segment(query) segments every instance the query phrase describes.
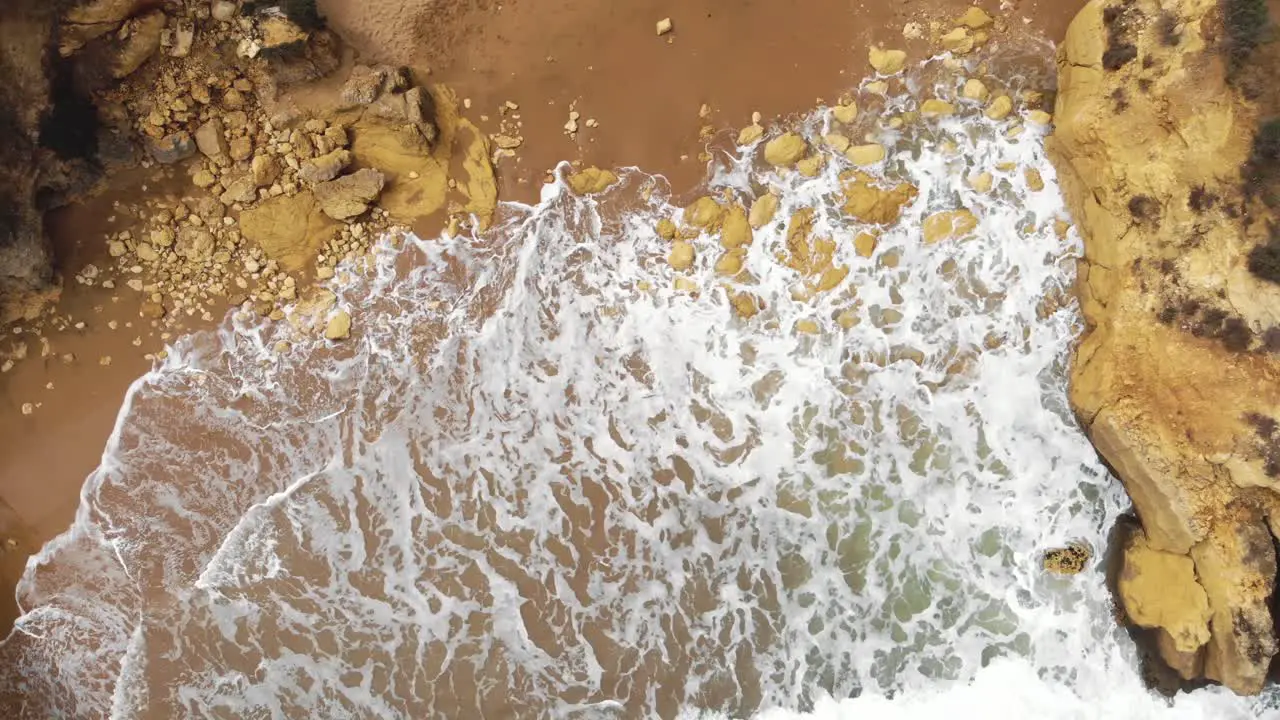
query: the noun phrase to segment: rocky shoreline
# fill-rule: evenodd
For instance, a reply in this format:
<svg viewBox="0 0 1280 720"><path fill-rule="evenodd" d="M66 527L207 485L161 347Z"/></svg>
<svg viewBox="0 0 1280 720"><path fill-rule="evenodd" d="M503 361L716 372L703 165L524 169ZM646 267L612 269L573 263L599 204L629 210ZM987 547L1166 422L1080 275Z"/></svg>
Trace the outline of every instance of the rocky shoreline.
<svg viewBox="0 0 1280 720"><path fill-rule="evenodd" d="M1071 375L1071 403L1095 446L1125 484L1142 526L1120 541L1123 557L1116 590L1130 622L1153 632L1156 653L1185 681L1213 680L1241 694L1258 693L1266 682L1278 647L1272 606L1276 580L1276 536L1280 535L1280 435L1280 284L1251 272L1249 256L1268 241L1273 213L1250 187L1243 171L1256 148L1261 109L1232 83L1230 46L1232 4L1190 0L1168 3L1140 0L1093 0L1075 18L1060 49L1056 130L1049 142L1068 202L1086 242L1077 286L1088 329L1076 352Z"/></svg>

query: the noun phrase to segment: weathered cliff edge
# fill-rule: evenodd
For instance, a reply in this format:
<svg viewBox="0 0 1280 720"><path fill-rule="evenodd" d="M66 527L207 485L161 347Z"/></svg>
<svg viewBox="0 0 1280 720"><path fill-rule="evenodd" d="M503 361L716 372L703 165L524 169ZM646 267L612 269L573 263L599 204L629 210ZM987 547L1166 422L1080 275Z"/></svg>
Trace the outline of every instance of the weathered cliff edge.
<svg viewBox="0 0 1280 720"><path fill-rule="evenodd" d="M1071 378L1071 401L1090 438L1126 486L1144 530L1126 539L1118 590L1130 621L1155 633L1159 655L1184 678L1217 680L1240 694L1261 690L1277 648L1271 602L1276 580L1275 536L1280 524L1280 285L1255 278L1248 269L1248 253L1268 237L1269 211L1247 191L1241 174L1253 151L1258 112L1229 84L1222 46L1227 32L1218 0L1092 0L1075 19L1059 52L1059 93L1049 149L1060 172L1064 194L1086 242L1077 288L1088 329L1075 354Z"/></svg>

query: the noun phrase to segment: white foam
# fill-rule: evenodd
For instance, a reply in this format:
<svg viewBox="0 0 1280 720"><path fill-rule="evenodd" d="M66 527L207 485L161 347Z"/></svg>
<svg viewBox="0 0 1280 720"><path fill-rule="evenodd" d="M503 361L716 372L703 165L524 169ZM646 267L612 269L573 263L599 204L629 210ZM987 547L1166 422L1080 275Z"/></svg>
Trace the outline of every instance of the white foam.
<svg viewBox="0 0 1280 720"><path fill-rule="evenodd" d="M338 345L298 338L284 358L270 350L286 329L233 318L218 332L184 339L164 363L132 388L101 468L87 483L76 526L33 561L21 588L30 609L0 653L15 668L0 683L33 699L24 716L235 717L610 716L768 710L765 718L811 709L819 717L1243 717L1270 707L1206 689L1168 704L1143 688L1130 642L1113 623L1100 567L1068 579L1044 576L1038 554L1077 538L1100 548L1125 499L1071 419L1064 394L1066 357L1080 322L1074 306L1037 313L1045 295L1067 293L1079 238L1054 232L1063 209L1036 130L1013 141L973 113L883 138L896 146L882 174L912 181L921 195L880 238L876 259L858 258L850 241L863 227L840 212L838 155L815 179L757 169L749 152L718 159L710 188L746 194L771 186L783 197L777 220L757 231L744 263L767 310L747 322L735 317L715 271L715 238L697 240L696 296L675 289L655 220L675 214L661 181L633 169L605 196L578 198L558 179L535 206L504 205L499 226L482 236L413 240L402 250L384 246L373 273L338 291L356 319L353 339ZM850 274L839 288L803 303L791 298L797 275L778 261L791 212L814 208L814 235L833 237ZM963 204L981 219L973 238L924 245L919 227L929 213ZM968 168L1014 162L989 196L963 185ZM802 125L815 140L830 126L818 112ZM1047 187L1032 193L1021 170L1039 169ZM873 320L888 307L904 316L883 329ZM816 337L792 331L801 318L822 325ZM845 331L833 318L854 311L861 322ZM909 108L914 100L897 98L886 113Z"/></svg>

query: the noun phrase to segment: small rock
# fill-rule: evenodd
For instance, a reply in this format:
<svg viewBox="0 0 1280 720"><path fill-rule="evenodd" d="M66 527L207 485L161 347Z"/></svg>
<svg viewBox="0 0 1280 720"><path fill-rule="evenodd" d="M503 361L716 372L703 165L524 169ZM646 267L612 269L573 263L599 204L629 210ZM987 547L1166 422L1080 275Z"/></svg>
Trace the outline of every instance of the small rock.
<svg viewBox="0 0 1280 720"><path fill-rule="evenodd" d="M832 111L837 121L845 124L849 124L855 121L858 115L858 107L855 102L850 102L837 105Z"/></svg>
<svg viewBox="0 0 1280 720"><path fill-rule="evenodd" d="M886 50L879 46L873 46L869 52L869 62L878 73L885 75L892 75L901 72L905 66L906 56L905 50Z"/></svg>
<svg viewBox="0 0 1280 720"><path fill-rule="evenodd" d="M306 183L315 184L332 180L351 164L352 156L348 150L340 149L325 155L301 163L298 172L298 177Z"/></svg>
<svg viewBox="0 0 1280 720"><path fill-rule="evenodd" d="M886 156L886 151L883 145L875 143L850 146L845 153L845 157L852 163L859 166L871 165L883 161Z"/></svg>
<svg viewBox="0 0 1280 720"><path fill-rule="evenodd" d="M219 22L229 22L235 17L237 10L237 4L231 0L213 0L211 4L211 15L213 19Z"/></svg>
<svg viewBox="0 0 1280 720"><path fill-rule="evenodd" d="M1049 113L1042 110L1034 110L1027 114L1027 121L1035 125L1044 126L1049 125L1052 121L1052 115Z"/></svg>
<svg viewBox="0 0 1280 720"><path fill-rule="evenodd" d="M993 175L989 172L984 172L973 175L970 175L967 180L971 188L978 192L983 193L989 192L993 185Z"/></svg>
<svg viewBox="0 0 1280 720"><path fill-rule="evenodd" d="M845 153L849 148L851 143L848 137L837 133L832 133L824 136L824 141L827 146L840 153Z"/></svg>
<svg viewBox="0 0 1280 720"><path fill-rule="evenodd" d="M278 178L280 174L280 169L276 159L264 154L259 154L252 159L251 166L251 176L257 188L271 186Z"/></svg>
<svg viewBox="0 0 1280 720"><path fill-rule="evenodd" d="M671 267L676 270L686 270L691 267L695 258L695 251L693 246L689 242L678 240L673 243L672 248L668 256L668 262Z"/></svg>
<svg viewBox="0 0 1280 720"><path fill-rule="evenodd" d="M493 136L494 145L502 149L514 149L519 147L523 144L523 139L518 137L514 137L507 135L499 134Z"/></svg>
<svg viewBox="0 0 1280 720"><path fill-rule="evenodd" d="M665 240L672 240L676 237L677 228L674 222L668 218L662 218L657 222L656 231L661 238Z"/></svg>
<svg viewBox="0 0 1280 720"><path fill-rule="evenodd" d="M967 99L981 102L985 102L989 96L989 92L984 83L975 78L970 78L965 82L961 92L962 97Z"/></svg>
<svg viewBox="0 0 1280 720"><path fill-rule="evenodd" d="M217 179L212 173L205 169L201 169L194 174L192 178L193 183L198 187L203 188L208 188L216 184Z"/></svg>
<svg viewBox="0 0 1280 720"><path fill-rule="evenodd" d="M753 240L752 230L747 213L740 205L735 204L729 208L724 217L721 230L721 245L727 249L739 248L751 244Z"/></svg>
<svg viewBox="0 0 1280 720"><path fill-rule="evenodd" d="M754 200L749 213L749 226L754 229L759 229L771 221L776 213L780 203L780 198L772 193L767 193Z"/></svg>
<svg viewBox="0 0 1280 720"><path fill-rule="evenodd" d="M257 186L251 174L245 174L233 180L225 186L226 190L218 197L224 205L232 205L238 203L246 204L254 202L257 197Z"/></svg>
<svg viewBox="0 0 1280 720"><path fill-rule="evenodd" d="M709 196L702 196L683 209L682 220L691 227L709 230L713 230L719 227L724 216L724 208L713 198Z"/></svg>
<svg viewBox="0 0 1280 720"><path fill-rule="evenodd" d="M349 337L351 326L351 318L348 312L339 309L327 322L324 334L325 338L332 341L336 341L345 339Z"/></svg>
<svg viewBox="0 0 1280 720"><path fill-rule="evenodd" d="M940 41L944 49L956 54L964 54L969 52L973 49L975 41L966 28L959 27L941 36Z"/></svg>
<svg viewBox="0 0 1280 720"><path fill-rule="evenodd" d="M988 26L993 23L993 19L983 9L976 7L971 7L959 18L958 23L971 29L980 29Z"/></svg>
<svg viewBox="0 0 1280 720"><path fill-rule="evenodd" d="M253 149L252 140L248 137L239 137L232 139L229 145L229 153L232 160L238 162L246 160L252 155Z"/></svg>
<svg viewBox="0 0 1280 720"><path fill-rule="evenodd" d="M815 177L819 175L825 163L825 156L818 154L814 154L799 161L796 165L797 170L803 177Z"/></svg>
<svg viewBox="0 0 1280 720"><path fill-rule="evenodd" d="M1012 99L1006 95L1001 95L993 100L985 112L986 117L993 120L1000 120L1005 118L1012 112L1013 106Z"/></svg>
<svg viewBox="0 0 1280 720"><path fill-rule="evenodd" d="M741 129L738 136L737 144L741 146L749 145L760 139L764 133L764 128L760 125L754 123Z"/></svg>
<svg viewBox="0 0 1280 720"><path fill-rule="evenodd" d="M929 244L963 236L975 229L978 223L977 218L967 209L938 212L926 218L923 223L923 231L924 241Z"/></svg>
<svg viewBox="0 0 1280 720"><path fill-rule="evenodd" d="M150 148L152 157L160 164L174 164L190 157L196 153L196 145L189 134L185 130L164 136L159 140L152 143Z"/></svg>
<svg viewBox="0 0 1280 720"><path fill-rule="evenodd" d="M872 257L878 244L878 237L869 233L863 232L856 237L854 243L856 252L860 257L867 258Z"/></svg>
<svg viewBox="0 0 1280 720"><path fill-rule="evenodd" d="M673 24L670 18L665 18L656 22L656 34L659 36L665 35L673 30Z"/></svg>
<svg viewBox="0 0 1280 720"><path fill-rule="evenodd" d="M803 157L807 151L807 145L802 137L793 132L788 132L771 140L765 145L764 158L767 163L776 167L784 167L793 165Z"/></svg>
<svg viewBox="0 0 1280 720"><path fill-rule="evenodd" d="M715 265L715 270L717 274L730 277L737 275L742 269L743 263L744 251L740 249L732 249L725 252L717 261Z"/></svg>
<svg viewBox="0 0 1280 720"><path fill-rule="evenodd" d="M921 114L925 117L940 117L952 115L955 110L954 105L941 99L932 98L922 102L921 109Z"/></svg>
<svg viewBox="0 0 1280 720"><path fill-rule="evenodd" d="M618 181L617 176L611 171L593 167L589 167L569 176L567 180L570 187L577 193L581 195L593 194L601 192Z"/></svg>
<svg viewBox="0 0 1280 720"><path fill-rule="evenodd" d="M229 150L225 137L224 126L220 118L213 118L200 126L195 133L195 142L200 151L205 155L211 158L228 154Z"/></svg>
<svg viewBox="0 0 1280 720"><path fill-rule="evenodd" d="M33 414L35 408L32 403L28 402L29 403L24 403L21 407L21 411L23 415L29 415Z"/></svg>
<svg viewBox="0 0 1280 720"><path fill-rule="evenodd" d="M142 260L148 262L153 262L159 259L159 255L151 245L147 243L139 243L134 253Z"/></svg>
<svg viewBox="0 0 1280 720"><path fill-rule="evenodd" d="M340 96L343 103L349 106L368 105L374 102L381 90L386 74L384 70L359 65L354 67L347 81L340 91Z"/></svg>
<svg viewBox="0 0 1280 720"><path fill-rule="evenodd" d="M143 303L140 308L139 314L143 317L151 319L159 319L165 317L166 311L162 304L148 301Z"/></svg>
<svg viewBox="0 0 1280 720"><path fill-rule="evenodd" d="M108 252L111 257L120 257L129 252L125 243L117 240L108 241Z"/></svg>
<svg viewBox="0 0 1280 720"><path fill-rule="evenodd" d="M381 192L385 184L385 176L378 170L367 168L334 180L317 184L314 189L315 197L324 213L330 217L339 220L344 220L356 217L364 213Z"/></svg>
<svg viewBox="0 0 1280 720"><path fill-rule="evenodd" d="M172 246L175 241L175 236L173 231L169 228L162 228L151 231L150 235L150 239L153 246L164 248Z"/></svg>

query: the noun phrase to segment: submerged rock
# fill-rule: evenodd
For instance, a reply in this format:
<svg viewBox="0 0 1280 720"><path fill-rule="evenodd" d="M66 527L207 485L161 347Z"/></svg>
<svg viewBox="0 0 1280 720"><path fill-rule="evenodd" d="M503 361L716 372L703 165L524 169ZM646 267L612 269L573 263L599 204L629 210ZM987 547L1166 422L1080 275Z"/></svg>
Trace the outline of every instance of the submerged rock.
<svg viewBox="0 0 1280 720"><path fill-rule="evenodd" d="M794 165L806 154L808 149L807 144L802 137L793 132L788 132L769 141L764 147L764 159L769 164L778 167L789 167Z"/></svg>

